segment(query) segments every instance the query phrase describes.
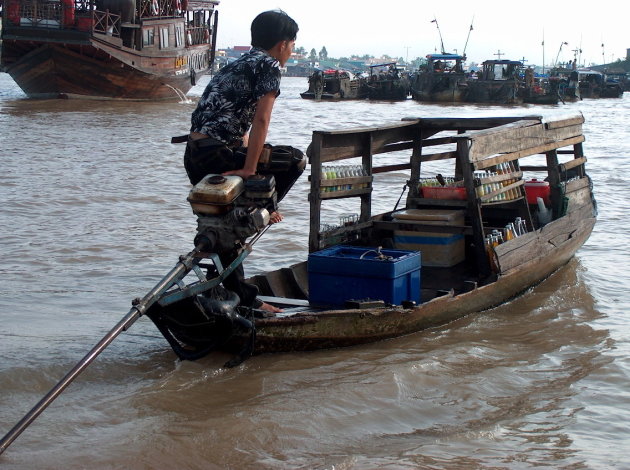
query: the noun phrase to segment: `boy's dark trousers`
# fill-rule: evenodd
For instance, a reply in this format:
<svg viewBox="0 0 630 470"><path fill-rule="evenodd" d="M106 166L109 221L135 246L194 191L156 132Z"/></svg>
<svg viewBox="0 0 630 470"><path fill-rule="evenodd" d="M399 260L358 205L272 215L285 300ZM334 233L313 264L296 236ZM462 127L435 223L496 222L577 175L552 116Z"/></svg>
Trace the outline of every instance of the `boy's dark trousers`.
<svg viewBox="0 0 630 470"><path fill-rule="evenodd" d="M208 174L221 174L225 172L243 168L246 156L247 148L241 147L231 149L223 143L209 137L205 139L194 140L189 137L184 157L184 165L191 183L195 185ZM306 161L304 155L300 150L287 146L273 146L268 163L259 163L258 174L273 174L276 182L277 202L281 201L305 169ZM256 298L259 290L256 286L246 283L244 279L244 269L241 263L223 282L225 287L239 295L242 305L258 308L263 303ZM239 255L234 249L230 252L218 253L224 267L228 265Z"/></svg>

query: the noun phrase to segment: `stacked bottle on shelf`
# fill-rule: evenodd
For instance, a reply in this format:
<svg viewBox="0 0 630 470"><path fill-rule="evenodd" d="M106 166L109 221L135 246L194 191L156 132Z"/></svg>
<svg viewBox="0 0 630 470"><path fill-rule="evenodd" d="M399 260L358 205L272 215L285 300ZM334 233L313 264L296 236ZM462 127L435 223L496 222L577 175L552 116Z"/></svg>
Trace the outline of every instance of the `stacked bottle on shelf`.
<svg viewBox="0 0 630 470"><path fill-rule="evenodd" d="M339 225L335 224L325 224L327 223L320 224L320 233L328 239L326 241L328 246L352 242L358 239L359 234L355 231L345 231L332 235L340 229L346 227L351 227L359 222L359 215L355 213L349 213L347 214L343 214L339 216Z"/></svg>
<svg viewBox="0 0 630 470"><path fill-rule="evenodd" d="M332 165L328 166L322 166L322 180L339 179L365 176L369 176L367 170L364 165ZM326 192L343 191L354 189L368 188L368 183L361 183L351 184L347 183L347 184L332 186L322 186L320 192L322 193Z"/></svg>
<svg viewBox="0 0 630 470"><path fill-rule="evenodd" d="M485 237L485 249L490 261L490 264L495 273L498 269L494 257L494 248L499 245L510 240L523 235L527 233L527 226L525 221L521 217L517 217L514 222L508 223L503 230L495 229Z"/></svg>
<svg viewBox="0 0 630 470"><path fill-rule="evenodd" d="M478 179L488 178L488 177L511 173L517 171L517 170L513 162L509 161L495 165L493 170L487 169L489 170L475 172L474 177ZM516 182L516 179L509 179L499 182L483 183L476 187L476 192L478 197L484 196ZM492 202L512 200L521 197L520 189L516 188L500 193L487 201Z"/></svg>

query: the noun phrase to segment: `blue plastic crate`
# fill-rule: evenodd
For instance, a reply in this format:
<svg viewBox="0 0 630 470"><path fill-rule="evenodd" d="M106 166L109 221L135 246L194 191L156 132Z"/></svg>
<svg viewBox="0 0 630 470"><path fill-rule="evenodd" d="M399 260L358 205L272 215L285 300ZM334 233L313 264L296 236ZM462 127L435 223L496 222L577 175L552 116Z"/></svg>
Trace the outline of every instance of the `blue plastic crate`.
<svg viewBox="0 0 630 470"><path fill-rule="evenodd" d="M366 299L381 300L389 304L398 305L407 300L420 302L420 294L421 280L420 276L421 256L419 252L413 251L384 249L379 252L390 259L379 259L377 250L371 247L335 246L309 254L308 261L309 287L309 302L314 305L329 306L343 306L347 300L362 300Z"/></svg>

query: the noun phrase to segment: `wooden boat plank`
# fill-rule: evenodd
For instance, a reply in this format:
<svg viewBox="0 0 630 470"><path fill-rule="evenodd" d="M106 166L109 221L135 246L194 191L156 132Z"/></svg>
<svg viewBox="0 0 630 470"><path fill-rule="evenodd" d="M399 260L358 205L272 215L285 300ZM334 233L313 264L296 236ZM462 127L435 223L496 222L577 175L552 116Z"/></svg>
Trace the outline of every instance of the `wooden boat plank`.
<svg viewBox="0 0 630 470"><path fill-rule="evenodd" d="M540 114L516 117L487 117L465 118L435 118L413 117L406 117L401 120L406 121L415 121L419 123L423 129L429 129L434 128L442 130L460 131L463 130L483 130L497 127L523 120L541 122L543 118Z"/></svg>
<svg viewBox="0 0 630 470"><path fill-rule="evenodd" d="M554 118L542 120L547 129L553 129L563 127L567 127L572 126L578 124L583 124L585 121L584 117L581 113L577 116L576 115L562 116L554 116Z"/></svg>
<svg viewBox="0 0 630 470"><path fill-rule="evenodd" d="M394 128L368 128L362 129L355 133L339 133L321 132L323 141L320 153L321 163L325 162L356 157L367 155L368 152L375 153L381 153L386 149L388 144L412 140L419 135L419 129L415 123L407 123L408 127ZM313 133L320 133L320 130ZM367 142L371 140L371 145Z"/></svg>
<svg viewBox="0 0 630 470"><path fill-rule="evenodd" d="M312 133L315 135L321 135L325 136L338 135L348 135L368 133L389 130L397 130L408 126L411 127L415 127L418 123L419 119L402 120L405 122L394 122L377 126L347 128L337 129L317 130Z"/></svg>
<svg viewBox="0 0 630 470"><path fill-rule="evenodd" d="M498 154L515 154L519 152L519 157L541 153L540 149L544 146L555 148L571 145L568 140L575 137L578 142L583 141L581 125L558 128L547 132L542 125L537 125L511 131L507 131L494 135L475 136L471 139L470 158L479 169L478 162Z"/></svg>
<svg viewBox="0 0 630 470"><path fill-rule="evenodd" d="M475 169L482 170L496 165L502 163L533 155L543 154L556 148L579 144L580 143L586 141L583 135L562 140L562 141L551 143L541 145L523 150L501 154L494 157L484 159L474 163ZM523 166L520 168L524 171L548 171L548 167L527 166Z"/></svg>
<svg viewBox="0 0 630 470"><path fill-rule="evenodd" d="M573 212L587 205L592 204L591 197L591 192L589 188L584 188L577 190L570 193L564 193L569 198L567 209L567 213Z"/></svg>
<svg viewBox="0 0 630 470"><path fill-rule="evenodd" d="M571 193L579 190L585 188L590 188L591 182L589 178L581 178L569 181L566 184L565 193Z"/></svg>
<svg viewBox="0 0 630 470"><path fill-rule="evenodd" d="M533 155L544 154L549 151L553 150L557 148L575 145L585 141L585 139L583 135L561 140L563 141L540 145L535 147L523 150L501 154L494 157L484 159L475 163L475 169L482 170L496 165L502 163ZM527 171L548 171L548 166L535 166L523 165L520 170Z"/></svg>
<svg viewBox="0 0 630 470"><path fill-rule="evenodd" d="M586 157L581 157L570 160L564 163L560 163L559 167L559 171L562 172L570 170L577 167L585 164L587 160Z"/></svg>

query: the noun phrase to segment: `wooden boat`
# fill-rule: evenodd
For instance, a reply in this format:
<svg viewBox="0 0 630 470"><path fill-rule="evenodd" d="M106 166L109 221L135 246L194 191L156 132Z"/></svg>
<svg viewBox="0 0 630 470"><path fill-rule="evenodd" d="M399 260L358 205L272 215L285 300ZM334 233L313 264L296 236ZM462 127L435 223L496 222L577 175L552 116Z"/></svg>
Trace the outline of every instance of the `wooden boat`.
<svg viewBox="0 0 630 470"><path fill-rule="evenodd" d="M466 102L477 103L488 103L511 104L520 103L524 100L519 95L519 90L521 83L519 76L522 68L522 61L503 60L485 60L482 65L481 75L475 80L468 80L468 90L465 99Z"/></svg>
<svg viewBox="0 0 630 470"><path fill-rule="evenodd" d="M524 103L535 104L557 104L560 100L558 89L558 81L540 77L531 77L529 82L526 74L524 82L520 84L519 95L522 99Z"/></svg>
<svg viewBox="0 0 630 470"><path fill-rule="evenodd" d="M612 78L607 75L605 75L603 84L600 90L599 97L602 98L621 98L624 92L624 88L623 84L619 81Z"/></svg>
<svg viewBox="0 0 630 470"><path fill-rule="evenodd" d="M304 99L327 100L346 100L363 99L367 97L367 92L364 79L356 76L349 71L328 69L324 71L316 70L308 79L309 85L309 89L299 95Z"/></svg>
<svg viewBox="0 0 630 470"><path fill-rule="evenodd" d="M213 64L217 26L216 0L63 0L56 2L41 0L6 0L3 18L1 63L3 67L28 96L34 98L82 98L152 100L181 99L195 83L196 77L208 71Z"/></svg>
<svg viewBox="0 0 630 470"><path fill-rule="evenodd" d="M369 76L366 83L368 94L368 98L372 100L406 100L410 92L410 84L408 74L403 71L398 69L396 62L371 65Z"/></svg>
<svg viewBox="0 0 630 470"><path fill-rule="evenodd" d="M550 82L554 83L557 88L560 100L564 102L573 102L581 100L582 98L580 94L579 77L577 70L563 68L561 67L557 67L550 70L549 77Z"/></svg>
<svg viewBox="0 0 630 470"><path fill-rule="evenodd" d="M540 116L489 118L407 118L399 122L375 127L320 131L314 131L309 153L311 166L309 260L249 279L258 286L263 300L285 308L276 316L252 318L256 330L253 352L277 352L349 346L405 335L447 323L464 316L500 305L540 282L570 260L588 238L596 221L596 207L585 165L581 114L546 119ZM421 278L403 277L402 301L389 302L372 286L376 281L363 269L347 271L343 252L331 258L331 284L321 281L313 260L329 250L354 248L384 254L388 249L410 253L405 237L412 239L422 256ZM167 310L155 306L148 316L166 323L181 343L195 351L211 338L216 341L216 322L201 319L189 303L172 304ZM410 170L400 178L409 189L404 208L374 215L370 211L376 180L373 175ZM358 198L361 209L356 220L349 219L336 228L322 228L321 205L348 198ZM452 172L454 186L426 187L424 163L439 161ZM533 174L549 182L549 202L543 207L531 203L526 177ZM336 164L359 158L368 175L328 178L327 165ZM221 347L238 345L245 337L232 330L220 331L224 338ZM456 214L457 218L432 218L435 213ZM385 163L389 152L398 152L396 161ZM522 229L508 228L520 216ZM409 151L409 160L401 162L400 152ZM416 211L422 216L418 219L404 217ZM498 232L504 234L505 241L497 245ZM382 166L374 165L377 154ZM365 296L365 285L373 295Z"/></svg>
<svg viewBox="0 0 630 470"><path fill-rule="evenodd" d="M464 57L456 54L430 54L426 56L428 63L420 67L418 71L411 75L410 83L410 92L413 99L418 101L439 102L464 102L467 95L467 77L463 70L463 65Z"/></svg>
<svg viewBox="0 0 630 470"><path fill-rule="evenodd" d="M618 84L622 91L623 92L630 90L630 81L629 79L630 75L621 68L611 70L609 69L606 70L606 81L614 84Z"/></svg>

